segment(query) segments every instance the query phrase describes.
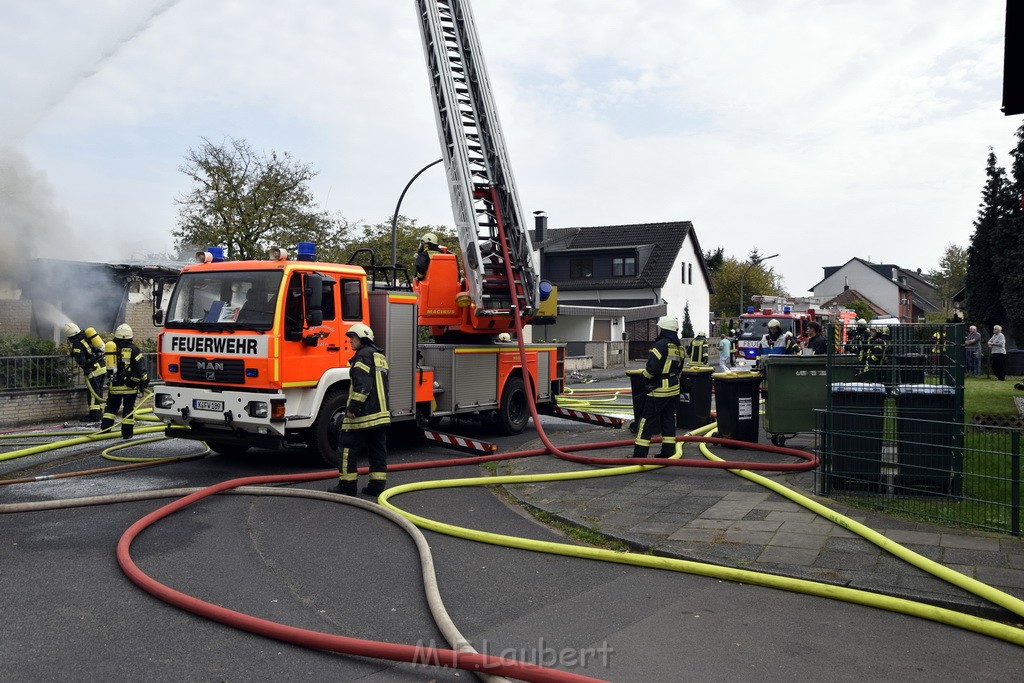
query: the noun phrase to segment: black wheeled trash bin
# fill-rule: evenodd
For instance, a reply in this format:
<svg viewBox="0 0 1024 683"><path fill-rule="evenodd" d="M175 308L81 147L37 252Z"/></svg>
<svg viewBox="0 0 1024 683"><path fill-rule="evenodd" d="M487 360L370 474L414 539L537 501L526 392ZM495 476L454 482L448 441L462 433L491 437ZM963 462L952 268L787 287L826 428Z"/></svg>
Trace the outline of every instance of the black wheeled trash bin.
<svg viewBox="0 0 1024 683"><path fill-rule="evenodd" d="M962 495L963 429L962 416L957 416L955 408L955 389L951 386L924 384L903 384L897 386L894 393L898 419L898 493L906 495Z"/></svg>
<svg viewBox="0 0 1024 683"><path fill-rule="evenodd" d="M710 423L712 396L712 377L714 370L711 366L696 365L684 367L681 373L681 388L677 414L677 427L688 430L696 429Z"/></svg>
<svg viewBox="0 0 1024 683"><path fill-rule="evenodd" d="M881 383L840 382L832 384L832 408L826 417L826 466L828 489L876 492L880 490L884 418L885 388Z"/></svg>
<svg viewBox="0 0 1024 683"><path fill-rule="evenodd" d="M763 377L759 372L732 372L730 373L713 373L713 378L717 419L718 437L740 441L755 443L759 441L760 418L759 414L760 388Z"/></svg>
<svg viewBox="0 0 1024 683"><path fill-rule="evenodd" d="M633 413L634 417L628 426L629 431L636 435L638 427L639 417L642 413L645 397L647 393L647 381L642 374L643 370L639 369L625 371L630 381L631 395L633 407Z"/></svg>

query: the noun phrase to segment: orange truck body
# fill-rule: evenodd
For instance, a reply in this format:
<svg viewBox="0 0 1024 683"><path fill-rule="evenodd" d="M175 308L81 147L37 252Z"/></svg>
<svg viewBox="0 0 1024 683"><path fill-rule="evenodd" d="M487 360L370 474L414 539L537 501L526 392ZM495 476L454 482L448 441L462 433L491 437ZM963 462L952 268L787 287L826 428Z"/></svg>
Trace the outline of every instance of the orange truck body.
<svg viewBox="0 0 1024 683"><path fill-rule="evenodd" d="M564 344L528 344L525 370L517 343L494 343L492 335L478 334L479 343L419 343L419 325L436 312L422 309L423 291L375 290L364 269L355 265L283 260L194 264L183 269L171 295L157 349L160 378L164 384L156 390L154 413L169 426L168 435L207 441L218 452L244 451L248 447L310 447L332 465L338 457L332 436L349 384L349 360L354 353L345 333L357 321L370 326L389 360L389 403L393 422L411 422L419 426L432 425L445 416L477 419L494 425L499 432L519 433L530 418L524 390L528 375L535 399L542 410L552 405L564 386ZM436 288L450 278L434 278ZM246 313L260 305L270 310Z"/></svg>

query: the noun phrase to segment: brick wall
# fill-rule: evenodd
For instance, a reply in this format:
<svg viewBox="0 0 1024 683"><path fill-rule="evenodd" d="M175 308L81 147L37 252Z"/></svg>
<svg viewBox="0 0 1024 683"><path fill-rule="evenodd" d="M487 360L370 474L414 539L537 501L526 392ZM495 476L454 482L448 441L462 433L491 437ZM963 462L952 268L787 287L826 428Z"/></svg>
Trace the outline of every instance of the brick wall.
<svg viewBox="0 0 1024 683"><path fill-rule="evenodd" d="M0 427L10 427L76 421L87 414L87 400L86 389L62 389L31 391L17 391L0 393Z"/></svg>
<svg viewBox="0 0 1024 683"><path fill-rule="evenodd" d="M0 303L0 333L19 337L30 336L31 331L32 302L27 300L2 299Z"/></svg>
<svg viewBox="0 0 1024 683"><path fill-rule="evenodd" d="M126 307L125 322L131 326L134 334L135 343L138 344L146 340L155 340L157 333L161 330L152 323L152 300L146 300L138 302L129 302Z"/></svg>

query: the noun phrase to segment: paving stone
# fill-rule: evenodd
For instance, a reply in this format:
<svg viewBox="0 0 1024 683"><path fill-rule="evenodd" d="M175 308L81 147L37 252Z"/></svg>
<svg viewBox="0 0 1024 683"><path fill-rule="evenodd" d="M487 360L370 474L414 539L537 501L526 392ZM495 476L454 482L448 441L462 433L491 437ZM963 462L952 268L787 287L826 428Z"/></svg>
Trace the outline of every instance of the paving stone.
<svg viewBox="0 0 1024 683"><path fill-rule="evenodd" d="M1018 589L1024 589L1024 570L1013 569L979 565L976 571L976 578L981 582L996 586Z"/></svg>
<svg viewBox="0 0 1024 683"><path fill-rule="evenodd" d="M675 523L656 522L646 522L630 527L629 532L632 533L651 534L669 536L681 527Z"/></svg>
<svg viewBox="0 0 1024 683"><path fill-rule="evenodd" d="M779 522L764 520L743 520L737 521L730 525L729 529L736 531L756 531L773 532L778 530L780 526Z"/></svg>
<svg viewBox="0 0 1024 683"><path fill-rule="evenodd" d="M1004 567L1008 565L1004 554L999 552L992 552L978 551L956 548L944 548L942 556L942 561L946 564L985 565L995 567Z"/></svg>
<svg viewBox="0 0 1024 683"><path fill-rule="evenodd" d="M959 548L982 551L991 551L998 552L1001 550L998 538L969 536L954 534L941 534L941 546L948 548Z"/></svg>
<svg viewBox="0 0 1024 683"><path fill-rule="evenodd" d="M763 546L769 542L774 534L774 531L748 531L736 530L731 528L724 533L724 541L732 543L746 543Z"/></svg>
<svg viewBox="0 0 1024 683"><path fill-rule="evenodd" d="M818 549L795 548L780 546L768 546L758 555L757 560L760 563L770 563L782 565L789 565L808 566L813 565L818 555Z"/></svg>
<svg viewBox="0 0 1024 683"><path fill-rule="evenodd" d="M837 551L826 549L821 549L813 566L829 569L842 570L842 572L860 571L865 572L871 571L877 564L878 559L877 555Z"/></svg>
<svg viewBox="0 0 1024 683"><path fill-rule="evenodd" d="M936 546L940 545L941 535L937 533L927 533L916 531L897 529L887 529L881 532L887 538L891 540L904 545L909 543L931 545Z"/></svg>
<svg viewBox="0 0 1024 683"><path fill-rule="evenodd" d="M724 530L730 527L733 522L730 520L723 520L699 518L696 518L688 522L687 526L695 528L716 529Z"/></svg>
<svg viewBox="0 0 1024 683"><path fill-rule="evenodd" d="M779 546L793 548L799 548L820 550L828 537L824 535L813 535L801 533L788 533L784 531L778 531L769 543L769 546Z"/></svg>
<svg viewBox="0 0 1024 683"><path fill-rule="evenodd" d="M797 523L797 522L809 524L820 517L812 512L801 510L792 510L786 511L774 510L769 512L767 519L778 520L789 523L790 522Z"/></svg>
<svg viewBox="0 0 1024 683"><path fill-rule="evenodd" d="M668 536L668 541L702 541L711 542L722 533L718 530L710 529L701 529L688 527L679 529Z"/></svg>

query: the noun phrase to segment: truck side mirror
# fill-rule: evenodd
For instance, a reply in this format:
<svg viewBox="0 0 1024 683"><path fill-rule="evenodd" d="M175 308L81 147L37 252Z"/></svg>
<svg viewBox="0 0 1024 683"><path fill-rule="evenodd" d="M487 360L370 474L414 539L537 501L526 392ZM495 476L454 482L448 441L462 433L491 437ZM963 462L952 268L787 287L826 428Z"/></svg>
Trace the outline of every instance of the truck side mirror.
<svg viewBox="0 0 1024 683"><path fill-rule="evenodd" d="M322 308L322 300L324 276L318 273L310 273L306 275L306 285L305 289L307 309L311 312L318 311Z"/></svg>

